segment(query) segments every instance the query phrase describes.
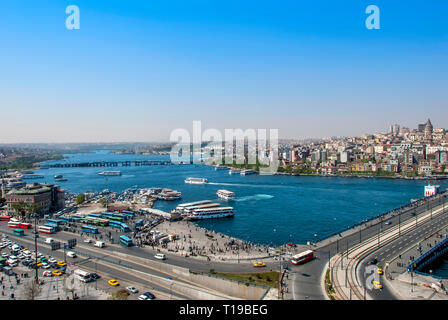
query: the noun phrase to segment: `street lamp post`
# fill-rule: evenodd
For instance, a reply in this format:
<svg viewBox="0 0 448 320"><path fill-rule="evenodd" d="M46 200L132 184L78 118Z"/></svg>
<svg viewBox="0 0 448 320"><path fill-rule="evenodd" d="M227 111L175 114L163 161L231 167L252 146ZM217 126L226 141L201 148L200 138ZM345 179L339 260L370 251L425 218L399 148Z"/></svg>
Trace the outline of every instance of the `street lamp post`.
<svg viewBox="0 0 448 320"><path fill-rule="evenodd" d="M35 265L36 263L35 272L35 280L38 285L39 282L38 273L38 269L37 267L38 263L37 246L37 238L38 234L37 229L37 213L35 213L34 216L35 220L34 227L34 231L35 249Z"/></svg>

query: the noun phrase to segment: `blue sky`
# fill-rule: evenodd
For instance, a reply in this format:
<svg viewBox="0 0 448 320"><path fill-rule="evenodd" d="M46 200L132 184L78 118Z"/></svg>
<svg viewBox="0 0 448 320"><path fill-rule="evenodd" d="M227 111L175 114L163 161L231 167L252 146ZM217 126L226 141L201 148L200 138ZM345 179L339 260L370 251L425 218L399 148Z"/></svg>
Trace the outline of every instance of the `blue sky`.
<svg viewBox="0 0 448 320"><path fill-rule="evenodd" d="M442 0L429 2L388 0L354 1L210 1L200 0L128 1L109 0L99 1L32 1L0 1L0 108L3 121L0 127L0 142L50 142L167 141L172 129L183 128L192 131L192 120L201 120L203 128L277 128L282 138L298 138L361 134L388 130L389 125L395 123L414 128L429 117L436 127L448 127L447 89L448 53L448 3ZM365 28L366 8L370 3L380 7L381 30L369 30ZM81 30L67 30L65 7L73 4L80 8Z"/></svg>

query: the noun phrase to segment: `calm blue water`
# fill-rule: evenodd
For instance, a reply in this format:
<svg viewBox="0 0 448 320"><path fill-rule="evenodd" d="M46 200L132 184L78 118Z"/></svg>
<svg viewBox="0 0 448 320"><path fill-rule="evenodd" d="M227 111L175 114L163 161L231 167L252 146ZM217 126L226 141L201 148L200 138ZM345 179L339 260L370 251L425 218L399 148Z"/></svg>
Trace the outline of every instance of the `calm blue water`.
<svg viewBox="0 0 448 320"><path fill-rule="evenodd" d="M229 203L235 210L235 218L204 221L197 223L201 226L252 242L279 245L288 242L302 243L331 234L366 218L374 216L407 203L412 199L422 197L424 181L417 181L382 179L319 177L267 176L253 175L249 176L229 175L227 170L215 171L213 167L194 165L174 165L168 166L119 167L113 168L55 168L35 171L46 177L35 181L54 183L53 176L62 173L69 181L57 183L69 192L99 191L105 189L118 192L136 185L140 188L159 187L171 188L182 192L183 200L171 202L158 201L155 208L168 211L176 207L179 203L206 200L220 201L215 194L218 189L227 189L236 193L237 201ZM167 156L116 155L103 150L95 153L66 155L68 162L158 159L169 159ZM208 179L210 183L206 185L192 185L183 183L186 177L199 177ZM123 176L111 177L101 177L97 173L105 170L120 170ZM447 180L440 183L443 190L447 189Z"/></svg>

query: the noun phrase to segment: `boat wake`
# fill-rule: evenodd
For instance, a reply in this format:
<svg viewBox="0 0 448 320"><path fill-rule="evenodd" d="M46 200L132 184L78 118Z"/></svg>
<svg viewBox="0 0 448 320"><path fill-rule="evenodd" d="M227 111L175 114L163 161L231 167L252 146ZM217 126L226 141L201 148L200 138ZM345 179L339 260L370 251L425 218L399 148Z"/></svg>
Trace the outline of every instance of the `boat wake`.
<svg viewBox="0 0 448 320"><path fill-rule="evenodd" d="M258 194L250 196L246 196L239 198L237 198L234 200L240 202L245 201L251 201L266 200L271 199L275 196L272 195L262 194Z"/></svg>
<svg viewBox="0 0 448 320"><path fill-rule="evenodd" d="M268 187L269 188L291 188L291 186L274 185L258 184L247 184L229 183L210 182L206 183L209 185L234 186L251 187L258 188L262 187L264 188Z"/></svg>

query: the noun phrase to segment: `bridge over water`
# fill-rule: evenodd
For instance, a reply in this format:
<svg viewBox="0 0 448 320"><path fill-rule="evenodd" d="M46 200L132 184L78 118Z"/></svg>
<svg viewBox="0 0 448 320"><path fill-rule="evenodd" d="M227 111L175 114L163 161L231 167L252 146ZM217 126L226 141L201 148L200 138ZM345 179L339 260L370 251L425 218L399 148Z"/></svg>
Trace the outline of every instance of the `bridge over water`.
<svg viewBox="0 0 448 320"><path fill-rule="evenodd" d="M169 160L130 160L126 161L108 161L86 162L80 162L60 163L56 163L41 165L41 169L50 168L60 168L83 167L120 167L141 166L164 165L185 164L189 163L174 163Z"/></svg>

